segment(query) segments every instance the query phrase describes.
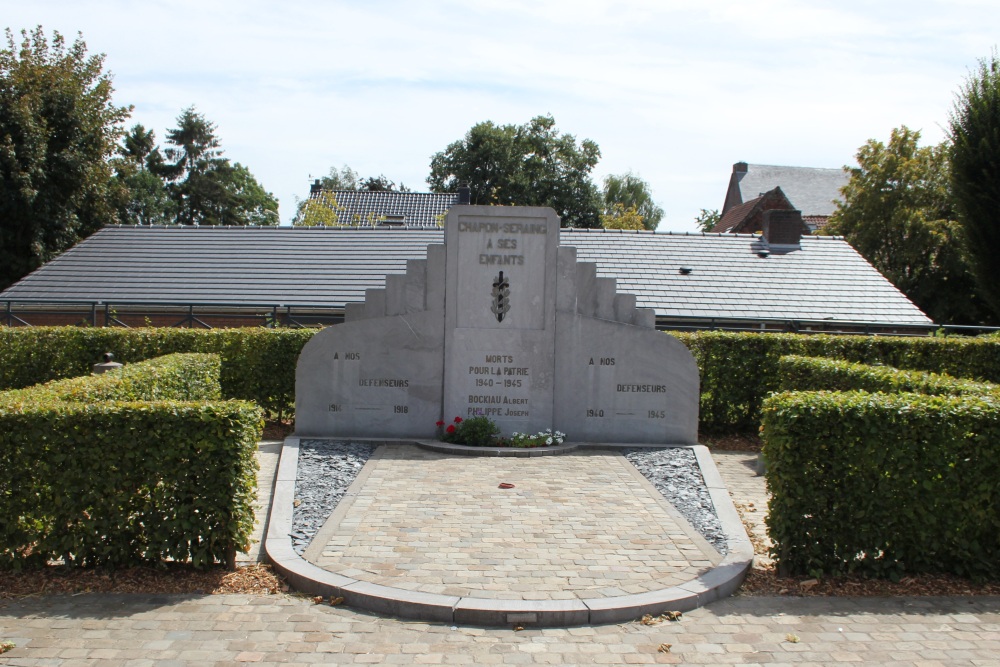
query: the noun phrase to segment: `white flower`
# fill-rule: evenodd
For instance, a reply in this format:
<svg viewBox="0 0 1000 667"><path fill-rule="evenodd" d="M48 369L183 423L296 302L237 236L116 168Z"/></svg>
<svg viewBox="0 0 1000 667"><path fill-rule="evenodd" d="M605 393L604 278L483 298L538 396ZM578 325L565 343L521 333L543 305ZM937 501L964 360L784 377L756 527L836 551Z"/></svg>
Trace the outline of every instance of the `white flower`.
<svg viewBox="0 0 1000 667"><path fill-rule="evenodd" d="M553 444L553 439L550 437L546 439L546 444L549 445Z"/></svg>

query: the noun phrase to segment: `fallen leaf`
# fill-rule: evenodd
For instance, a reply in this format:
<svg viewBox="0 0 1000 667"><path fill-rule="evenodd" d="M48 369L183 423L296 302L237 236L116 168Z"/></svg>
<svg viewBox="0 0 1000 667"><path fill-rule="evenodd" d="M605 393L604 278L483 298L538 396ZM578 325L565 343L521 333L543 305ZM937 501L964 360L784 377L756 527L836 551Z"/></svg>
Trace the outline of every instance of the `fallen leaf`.
<svg viewBox="0 0 1000 667"><path fill-rule="evenodd" d="M299 507L302 503L302 500L300 499L295 499L293 502L293 506L295 507Z"/></svg>
<svg viewBox="0 0 1000 667"><path fill-rule="evenodd" d="M523 631L525 627L521 626L513 626L513 631L517 632L519 631Z"/></svg>
<svg viewBox="0 0 1000 667"><path fill-rule="evenodd" d="M809 579L803 581L799 583L800 588L807 591L816 586L820 582L816 579Z"/></svg>
<svg viewBox="0 0 1000 667"><path fill-rule="evenodd" d="M799 643L800 639L797 635L790 633L786 635L785 640L790 643Z"/></svg>
<svg viewBox="0 0 1000 667"><path fill-rule="evenodd" d="M329 606L335 606L341 604L345 601L345 598L341 596L339 597L335 597L331 596L329 599Z"/></svg>
<svg viewBox="0 0 1000 667"><path fill-rule="evenodd" d="M314 603L315 604L321 604L324 600L323 596L315 596L311 599Z"/></svg>
<svg viewBox="0 0 1000 667"><path fill-rule="evenodd" d="M673 645L669 643L661 643L658 648L658 652L665 653L669 653Z"/></svg>

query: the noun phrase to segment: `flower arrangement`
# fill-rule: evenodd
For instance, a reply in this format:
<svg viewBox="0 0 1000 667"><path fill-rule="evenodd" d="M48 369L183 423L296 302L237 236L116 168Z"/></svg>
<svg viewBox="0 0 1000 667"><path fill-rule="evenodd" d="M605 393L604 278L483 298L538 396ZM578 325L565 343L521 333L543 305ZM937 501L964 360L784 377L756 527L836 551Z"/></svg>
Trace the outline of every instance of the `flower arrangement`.
<svg viewBox="0 0 1000 667"><path fill-rule="evenodd" d="M499 429L493 421L486 417L479 416L464 420L460 417L455 417L454 421L446 427L442 421L437 422L441 441L472 446L495 446L496 436L500 433Z"/></svg>
<svg viewBox="0 0 1000 667"><path fill-rule="evenodd" d="M558 430L553 432L550 428L532 435L525 433L514 432L510 439L510 447L528 448L554 445L563 443L566 435Z"/></svg>
<svg viewBox="0 0 1000 667"><path fill-rule="evenodd" d="M484 416L478 416L465 419L457 416L449 425L442 421L436 422L440 439L445 442L473 446L482 446L528 448L550 446L564 443L565 437L564 433L550 429L533 434L514 432L510 438L499 437L500 430L494 421Z"/></svg>

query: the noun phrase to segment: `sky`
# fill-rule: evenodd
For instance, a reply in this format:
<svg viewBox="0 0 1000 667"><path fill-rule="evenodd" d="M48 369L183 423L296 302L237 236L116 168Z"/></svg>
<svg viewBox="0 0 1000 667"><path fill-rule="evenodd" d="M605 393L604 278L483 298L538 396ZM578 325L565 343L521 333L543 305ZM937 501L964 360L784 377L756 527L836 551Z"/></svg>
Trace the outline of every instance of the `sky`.
<svg viewBox="0 0 1000 667"><path fill-rule="evenodd" d="M921 130L924 144L942 142L955 96L978 59L989 56L1000 40L1000 3L995 0L820 2L781 0L728 1L618 0L312 1L174 1L0 0L0 17L14 33L40 25L72 39L80 32L91 53L103 53L113 78L116 104L134 106L130 122L154 129L160 142L182 110L192 105L215 125L226 156L247 166L261 184L279 199L282 224L290 224L297 200L307 197L310 181L346 164L363 176L383 175L416 191L425 191L431 156L463 137L475 123L522 124L541 114L553 115L558 131L597 142L603 155L593 174L598 184L608 174L636 173L649 183L655 200L666 211L660 231L693 231L699 210L721 208L733 163L837 168L854 164L855 153L868 139L888 140L891 129L902 125Z"/></svg>

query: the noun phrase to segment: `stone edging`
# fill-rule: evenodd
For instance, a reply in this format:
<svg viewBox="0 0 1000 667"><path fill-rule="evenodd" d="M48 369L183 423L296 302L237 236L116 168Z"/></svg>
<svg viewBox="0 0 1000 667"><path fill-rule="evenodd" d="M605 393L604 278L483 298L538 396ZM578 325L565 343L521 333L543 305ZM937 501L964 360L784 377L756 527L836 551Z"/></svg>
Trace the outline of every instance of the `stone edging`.
<svg viewBox="0 0 1000 667"><path fill-rule="evenodd" d="M440 453L474 457L530 457L551 456L569 453L578 449L579 443L565 443L557 445L527 448L507 447L480 447L435 441L415 441L416 445L423 449Z"/></svg>
<svg viewBox="0 0 1000 667"><path fill-rule="evenodd" d="M730 595L738 588L752 564L754 550L707 448L700 445L692 446L728 541L729 552L717 566L700 576L677 586L640 594L602 598L565 600L503 600L422 593L365 582L329 572L305 560L294 551L290 537L300 436L285 439L272 499L271 514L264 547L274 566L296 590L313 595L343 597L347 605L382 614L427 621L484 626L519 625L541 627L557 627L624 622L637 619L646 614L658 615L667 611L687 611Z"/></svg>

